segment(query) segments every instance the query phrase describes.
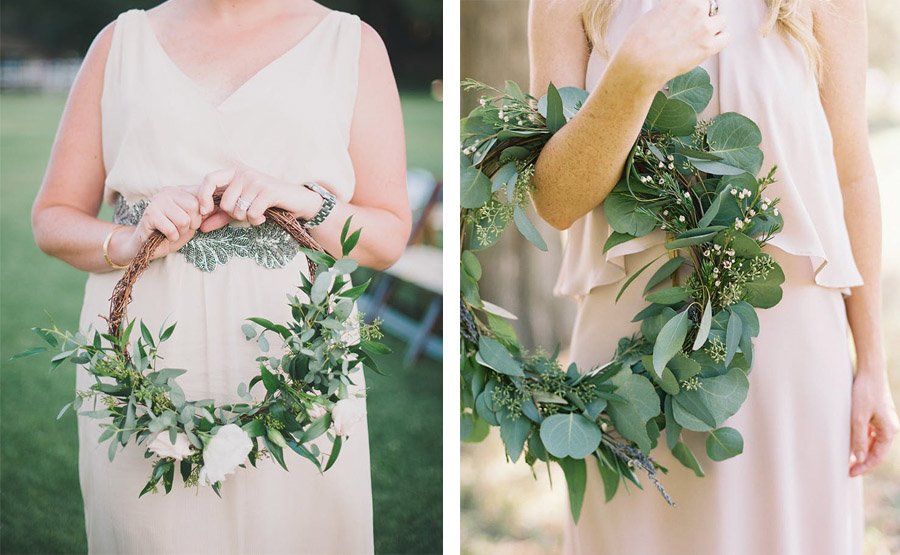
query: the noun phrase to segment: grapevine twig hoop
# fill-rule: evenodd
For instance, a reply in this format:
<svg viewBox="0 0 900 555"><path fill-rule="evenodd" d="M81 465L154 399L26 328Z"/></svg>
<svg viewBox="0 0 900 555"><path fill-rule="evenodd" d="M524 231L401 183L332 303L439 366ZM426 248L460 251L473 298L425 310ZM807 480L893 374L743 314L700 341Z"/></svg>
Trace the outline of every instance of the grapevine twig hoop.
<svg viewBox="0 0 900 555"><path fill-rule="evenodd" d="M149 265L152 255L165 239L164 235L156 229L143 244L114 287L110 301L109 315L107 319L110 334L119 336L122 321L127 321L127 307L132 299L131 295L134 284ZM270 207L264 212L265 216L287 232L302 247L320 252L325 252L323 248L289 212L277 207ZM310 276L314 276L316 271L316 264L312 259L307 258L308 267ZM223 193L219 191L213 194L214 205L218 207Z"/></svg>

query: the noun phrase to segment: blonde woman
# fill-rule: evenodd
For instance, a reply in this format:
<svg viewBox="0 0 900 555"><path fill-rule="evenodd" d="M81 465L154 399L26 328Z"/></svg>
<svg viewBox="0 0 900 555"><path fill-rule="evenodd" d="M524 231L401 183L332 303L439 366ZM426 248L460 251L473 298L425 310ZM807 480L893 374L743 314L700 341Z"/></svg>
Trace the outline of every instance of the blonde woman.
<svg viewBox="0 0 900 555"><path fill-rule="evenodd" d="M541 95L550 83L588 88L590 95L580 113L549 142L536 165L534 202L540 215L555 227L569 230L564 258L555 293L576 297L578 306L570 357L584 369L610 360L619 337L638 331L631 318L643 305L641 282L631 287L617 304L613 300L625 277L664 251L661 231L601 253L609 230L601 206L614 185L655 93L670 79L700 64L710 75L716 91L701 120L729 110L743 113L761 126L766 166L778 165L777 182L768 191L780 199L786 226L766 249L782 266L786 275L783 301L773 309L759 311L761 332L756 341L748 401L728 423L741 431L745 440L744 454L719 464L708 460L698 434L685 433L707 476L698 479L660 446L652 456L670 472L662 480L679 506L670 509L654 492L632 488L605 505L599 472L589 464L587 492L579 524L569 521L564 548L571 554L851 554L861 552L863 531L861 477L882 461L899 426L888 387L881 324L880 258L881 246L878 191L868 147L865 106L866 48L865 2L848 0L533 0L530 17L531 90ZM852 333L857 358L852 364L848 333ZM654 267L637 280L645 283Z"/></svg>
<svg viewBox="0 0 900 555"><path fill-rule="evenodd" d="M250 315L288 322L291 316L285 294L294 293L307 264L303 253L262 214L272 205L294 213L327 250L340 256L340 231L348 216L363 233L353 257L369 267L385 268L400 256L410 231L410 217L405 186L405 147L399 98L385 47L376 33L352 14L329 10L310 0L170 0L152 9L127 11L100 33L89 51L69 97L41 191L34 204L33 229L40 249L89 273L79 327L103 330L111 290L143 241L157 229L168 239L135 287L129 314L156 330L166 321L179 323L173 337L159 350L167 365L189 369L180 381L189 399L237 400L237 387L257 373L258 346L243 339L241 325ZM141 447L129 446L111 464L97 438L101 432L95 420L79 417L80 475L90 553L369 553L373 552L372 504L366 420L355 427L336 465L324 475L303 459L286 453L288 473L269 457L259 461L257 469L241 471L222 482L222 500L207 486L184 488L178 477L171 493L137 497L150 471ZM103 199L116 205L115 223L96 218ZM76 388L83 390L91 385L89 374L79 369ZM220 207L214 209L212 193L223 191ZM354 387L365 388L361 375Z"/></svg>

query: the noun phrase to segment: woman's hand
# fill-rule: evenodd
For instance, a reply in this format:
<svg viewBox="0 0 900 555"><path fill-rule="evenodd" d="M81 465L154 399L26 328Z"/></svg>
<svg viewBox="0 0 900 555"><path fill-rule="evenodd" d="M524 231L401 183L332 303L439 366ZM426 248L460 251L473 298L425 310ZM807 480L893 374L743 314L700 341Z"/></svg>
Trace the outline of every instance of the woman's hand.
<svg viewBox="0 0 900 555"><path fill-rule="evenodd" d="M123 264L135 257L142 244L156 231L161 232L166 238L154 252L151 259L160 258L178 250L192 238L203 222L196 188L172 187L165 187L152 197L140 220L131 233L121 232L114 235L110 244L110 258L119 264Z"/></svg>
<svg viewBox="0 0 900 555"><path fill-rule="evenodd" d="M274 206L288 211L296 218L308 220L315 216L323 203L322 197L298 183L288 183L245 166L240 166L235 169L220 170L207 175L200 186L197 194L201 214L208 217L200 227L201 231L206 232L226 225L230 220L247 221L253 225L260 225L265 221L264 210ZM217 209L214 210L213 193L218 190L224 191Z"/></svg>
<svg viewBox="0 0 900 555"><path fill-rule="evenodd" d="M658 5L637 19L628 30L613 58L614 63L625 65L637 76L649 84L655 90L671 79L688 71L699 65L702 61L723 49L729 41L725 20L722 15L709 16L710 0L661 0Z"/></svg>
<svg viewBox="0 0 900 555"><path fill-rule="evenodd" d="M897 414L887 381L887 374L884 368L874 368L860 367L854 380L852 390L851 429L851 455L850 476L858 476L868 472L880 464L887 454L900 427Z"/></svg>

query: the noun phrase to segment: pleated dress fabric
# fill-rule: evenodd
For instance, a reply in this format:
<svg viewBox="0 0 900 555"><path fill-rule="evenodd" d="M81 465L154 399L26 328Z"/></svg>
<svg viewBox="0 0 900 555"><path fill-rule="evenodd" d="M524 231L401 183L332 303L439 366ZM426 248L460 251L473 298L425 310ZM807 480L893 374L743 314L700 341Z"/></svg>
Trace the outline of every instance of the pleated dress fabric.
<svg viewBox="0 0 900 555"><path fill-rule="evenodd" d="M685 439L707 474L700 479L673 458L663 442L651 455L670 471L661 480L678 505L670 509L646 478L644 490L622 488L611 502L605 503L601 478L595 465L588 465L587 493L579 523L568 520L563 548L566 554L731 555L845 555L862 553L862 479L848 477L852 367L843 295L863 283L851 251L842 211L842 199L832 149L832 139L816 86L799 43L775 31L765 38L759 33L767 10L762 0L720 0L720 17L726 17L732 40L728 47L703 62L715 89L712 101L699 118L708 120L720 113L736 111L754 120L762 131L763 173L777 164L776 183L767 189L766 196L780 198L785 228L765 248L785 270L784 299L774 308L758 311L761 331L756 341L747 402L725 425L738 429L744 437L744 454L717 464L707 459L703 434L685 431ZM600 206L574 224L569 231L555 294L576 298L577 311L570 351L572 360L585 369L612 360L618 339L640 330L631 318L647 304L640 295L653 271L667 259L661 257L632 284L617 303L614 298L626 278L663 252L664 233L657 231L602 253L602 246L611 231ZM656 5L656 0L623 1L614 13L606 36L609 52L615 52L631 22ZM585 85L591 90L601 77L608 60L594 50L589 61Z"/></svg>
<svg viewBox="0 0 900 555"><path fill-rule="evenodd" d="M157 39L144 11L131 9L118 17L107 62L102 100L103 157L107 173L104 196L110 203L120 194L130 203L151 197L164 186L193 186L210 172L240 163L291 182L319 181L345 202L354 194L355 178L348 150L350 127L356 97L361 24L357 16L335 11L324 17L299 43L260 70L218 106L170 59ZM367 422L356 424L335 466L322 476L308 461L286 451L287 473L272 458L260 460L257 469L239 469L222 483L221 499L208 487L185 488L177 475L171 494L138 495L149 476L150 464L144 457L145 446L128 445L110 464L106 447L97 441L101 431L96 420L79 416L80 476L90 553L172 553L187 554L266 553L370 553L374 550ZM219 403L238 402L237 388L259 372L254 359L261 354L255 342L246 341L240 327L248 316L259 316L279 323L291 320L286 294L296 294L301 273L307 273L305 256L298 254L281 268L267 269L250 258L234 257L209 272L199 270L178 252L153 261L135 285L128 315L156 331L165 322L178 322L173 337L162 345L160 366L189 369L179 380L189 399L213 398ZM111 292L122 271L89 274L79 326L103 330ZM79 367L76 388L86 390L94 380ZM361 372L354 374L357 390L366 387Z"/></svg>

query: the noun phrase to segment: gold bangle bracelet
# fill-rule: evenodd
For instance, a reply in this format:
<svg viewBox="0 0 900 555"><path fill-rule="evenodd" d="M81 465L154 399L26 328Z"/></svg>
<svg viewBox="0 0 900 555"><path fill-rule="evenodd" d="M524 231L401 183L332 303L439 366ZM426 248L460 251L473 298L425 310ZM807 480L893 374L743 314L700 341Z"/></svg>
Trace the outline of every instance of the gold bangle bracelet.
<svg viewBox="0 0 900 555"><path fill-rule="evenodd" d="M117 224L106 236L102 245L102 251L105 260L110 267L115 270L127 268L130 265L119 265L112 261L109 255L109 245L114 234L127 226L121 224Z"/></svg>

